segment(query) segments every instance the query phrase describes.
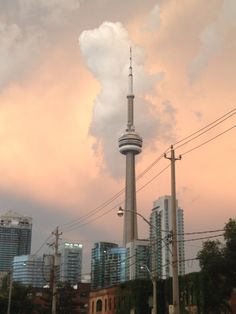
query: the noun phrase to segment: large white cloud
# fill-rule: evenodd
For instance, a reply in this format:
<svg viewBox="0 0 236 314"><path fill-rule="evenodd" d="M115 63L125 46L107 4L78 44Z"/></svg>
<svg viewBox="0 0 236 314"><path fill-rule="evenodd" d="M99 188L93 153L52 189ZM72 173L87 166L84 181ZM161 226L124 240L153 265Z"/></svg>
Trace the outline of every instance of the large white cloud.
<svg viewBox="0 0 236 314"><path fill-rule="evenodd" d="M171 132L170 123L163 121L158 112L151 103L145 100L146 96L154 93L157 82L162 78L163 74L150 75L145 68L145 63L146 57L142 49L133 45L126 30L121 23L116 23L104 22L99 28L82 32L79 38L79 42L81 50L91 71L101 84L101 90L94 103L94 108L92 121L90 129L91 134L96 137L98 143L103 150L106 163L113 174L117 176L120 172L120 166L117 139L125 129L126 125L126 97L128 89L129 47L133 46L134 91L136 96L135 101L135 120L136 130L144 137L145 146L148 146L153 138L156 139L161 136L169 136ZM171 109L172 108L170 103L163 103L160 107ZM166 131L162 135L157 132L161 129ZM174 115L167 115L172 120Z"/></svg>
<svg viewBox="0 0 236 314"><path fill-rule="evenodd" d="M222 2L222 6L218 13L218 16L205 27L200 36L200 48L193 61L190 67L190 77L193 81L197 79L202 72L208 65L215 56L220 53L228 39L232 30L235 30L236 24L236 0L225 0Z"/></svg>
<svg viewBox="0 0 236 314"><path fill-rule="evenodd" d="M1 67L0 76L0 88L6 86L10 81L14 81L28 73L28 70L33 68L32 67L39 55L40 47L40 41L42 45L44 38L44 32L38 29L32 28L28 29L27 31L23 29L16 24L11 24L7 25L0 22L0 69Z"/></svg>
<svg viewBox="0 0 236 314"><path fill-rule="evenodd" d="M43 0L21 0L13 1L9 1L0 3L0 84L0 89L4 87L11 82L19 81L30 73L30 72L38 63L40 55L45 52L48 47L53 41L55 32L60 32L64 25L71 20L71 16L76 13L79 7L79 0L53 0L49 1Z"/></svg>

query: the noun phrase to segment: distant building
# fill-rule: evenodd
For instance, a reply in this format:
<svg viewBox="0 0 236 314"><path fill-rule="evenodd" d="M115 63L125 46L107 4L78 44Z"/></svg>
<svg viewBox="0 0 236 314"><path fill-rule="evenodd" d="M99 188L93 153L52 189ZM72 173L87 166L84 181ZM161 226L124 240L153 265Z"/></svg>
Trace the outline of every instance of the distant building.
<svg viewBox="0 0 236 314"><path fill-rule="evenodd" d="M117 287L112 287L108 288L104 288L96 291L92 291L90 292L89 301L89 314L101 313L104 314L114 314L116 313L117 305L117 297L116 299L117 291Z"/></svg>
<svg viewBox="0 0 236 314"><path fill-rule="evenodd" d="M152 286L151 282L147 280L140 280L129 281L125 283L112 287L102 289L90 292L89 305L89 314L93 314L97 313L106 314L126 313L133 314L144 314L151 313Z"/></svg>
<svg viewBox="0 0 236 314"><path fill-rule="evenodd" d="M104 242L99 242L94 244L94 248L92 249L91 264L91 289L93 290L100 289L105 287L105 264L107 255L110 250L114 248L118 248L118 245L114 243Z"/></svg>
<svg viewBox="0 0 236 314"><path fill-rule="evenodd" d="M139 239L126 244L127 252L126 268L127 270L127 280L142 279L148 278L150 277L148 273L144 270L145 266L149 268L150 259L149 248L149 240L145 240Z"/></svg>
<svg viewBox="0 0 236 314"><path fill-rule="evenodd" d="M60 258L59 277L59 281L64 282L68 282L73 285L74 285L81 281L82 265L82 255L83 245L79 243L73 243L65 242L61 244L60 244L59 248Z"/></svg>
<svg viewBox="0 0 236 314"><path fill-rule="evenodd" d="M89 312L89 301L90 287L90 283L83 283L81 282L77 284L76 294L77 312L75 313L82 314L88 314Z"/></svg>
<svg viewBox="0 0 236 314"><path fill-rule="evenodd" d="M114 247L109 250L106 255L105 260L105 281L104 283L105 287L108 287L116 285L119 283L126 281L127 278L126 273L126 248L120 247Z"/></svg>
<svg viewBox="0 0 236 314"><path fill-rule="evenodd" d="M163 196L154 201L154 207L151 214L150 219L150 237L151 259L151 267L152 271L156 271L158 278L167 278L172 276L172 269L171 264L172 260L171 249L171 232L172 228L171 209L171 196ZM179 208L177 203L177 237L178 245L179 275L183 275L185 272L185 265L184 260L185 256L184 249L184 218L183 209Z"/></svg>
<svg viewBox="0 0 236 314"><path fill-rule="evenodd" d="M49 283L50 271L50 267L45 265L44 263L43 256L29 255L20 255L22 256L18 256L14 257L12 269L13 269L13 281L19 282L20 283L25 286L31 286L35 288L42 288Z"/></svg>
<svg viewBox="0 0 236 314"><path fill-rule="evenodd" d="M32 218L20 215L9 210L5 215L0 216L0 271L10 271L13 259L15 256L26 255L30 254L31 247L32 227Z"/></svg>
<svg viewBox="0 0 236 314"><path fill-rule="evenodd" d="M81 282L84 283L91 283L91 273L84 273L86 274L82 274L81 277Z"/></svg>

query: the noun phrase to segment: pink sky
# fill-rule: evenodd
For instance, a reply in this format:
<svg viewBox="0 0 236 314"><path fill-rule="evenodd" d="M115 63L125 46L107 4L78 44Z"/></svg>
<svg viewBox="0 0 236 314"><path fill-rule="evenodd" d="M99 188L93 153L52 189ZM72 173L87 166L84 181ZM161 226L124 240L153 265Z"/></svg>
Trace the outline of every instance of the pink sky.
<svg viewBox="0 0 236 314"><path fill-rule="evenodd" d="M236 4L234 0L217 0L208 2L201 0L162 1L146 0L131 0L127 3L114 0L57 0L49 2L42 0L17 1L19 10L14 10L12 2L0 4L0 167L0 214L9 209L34 217L33 251L37 249L56 226L81 217L107 200L124 187L125 159L119 154L117 141L126 124L126 97L128 81L129 46L133 47L135 105L135 125L144 142L143 152L137 159L137 174L145 169L172 144L199 129L235 108L236 38ZM235 218L235 161L236 149L234 128L226 134L185 156L176 164L177 194L180 206L184 208L186 231L221 229L230 217ZM87 218L85 226L73 225L74 231L62 227L63 238L84 243L85 256L89 256L92 244L97 241L111 241L120 242L122 238L122 221L117 218L115 209L108 214L103 214L124 199L122 197L99 212L105 216L90 222ZM138 193L138 210L148 218L154 201L159 196L170 193L170 172L169 169ZM205 135L176 151L179 155L236 124L234 115ZM167 165L168 161L163 159L136 184L139 188ZM200 243L194 243L195 247L186 245L186 257L193 257L194 252L200 247ZM149 227L140 222L140 235L146 237Z"/></svg>

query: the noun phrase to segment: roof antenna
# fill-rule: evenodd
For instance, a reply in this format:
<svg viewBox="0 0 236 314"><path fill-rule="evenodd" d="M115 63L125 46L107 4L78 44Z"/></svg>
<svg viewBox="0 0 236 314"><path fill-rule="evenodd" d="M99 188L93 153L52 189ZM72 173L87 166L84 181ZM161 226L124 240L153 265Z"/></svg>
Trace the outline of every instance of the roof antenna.
<svg viewBox="0 0 236 314"><path fill-rule="evenodd" d="M132 47L130 47L130 60L129 75L129 95L133 95L133 80L132 65Z"/></svg>

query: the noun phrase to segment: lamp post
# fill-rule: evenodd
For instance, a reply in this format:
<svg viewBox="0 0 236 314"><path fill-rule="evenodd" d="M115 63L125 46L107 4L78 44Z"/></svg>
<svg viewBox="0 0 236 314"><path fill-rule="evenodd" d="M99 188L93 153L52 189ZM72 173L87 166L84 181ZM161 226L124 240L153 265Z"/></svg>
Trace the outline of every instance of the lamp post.
<svg viewBox="0 0 236 314"><path fill-rule="evenodd" d="M13 277L12 270L10 270L9 273L9 290L8 299L7 314L10 314L11 306L12 293L13 281Z"/></svg>
<svg viewBox="0 0 236 314"><path fill-rule="evenodd" d="M141 269L146 269L148 272L150 276L152 282L153 290L153 309L152 313L155 314L157 314L157 279L154 273L151 272L147 265L143 265L142 264Z"/></svg>
<svg viewBox="0 0 236 314"><path fill-rule="evenodd" d="M151 272L147 266L148 265L143 265L140 267L144 267L148 272L150 276L152 282L153 290L153 314L157 314L157 281L156 274L155 272ZM122 209L124 208L119 207L117 214L120 218L121 217L124 215L124 212L130 212L130 210ZM149 226L153 227L153 226L143 215L136 211L135 210L135 214L143 219ZM155 225L154 227L156 228Z"/></svg>

